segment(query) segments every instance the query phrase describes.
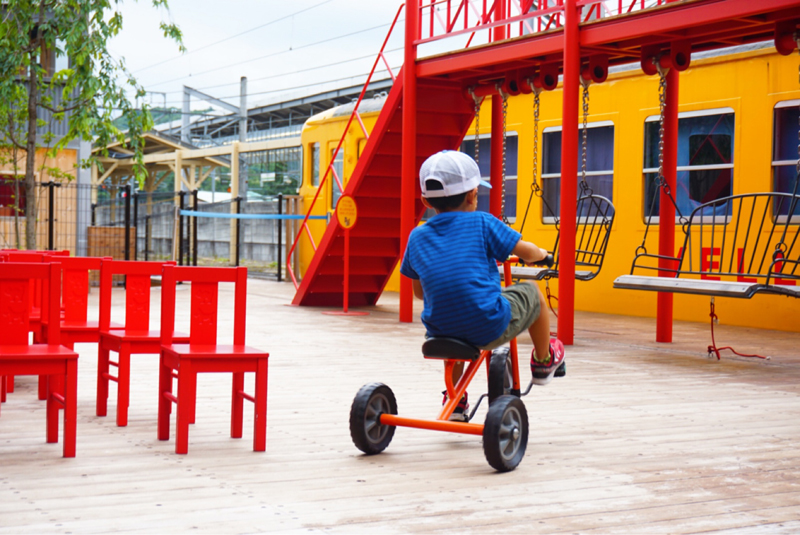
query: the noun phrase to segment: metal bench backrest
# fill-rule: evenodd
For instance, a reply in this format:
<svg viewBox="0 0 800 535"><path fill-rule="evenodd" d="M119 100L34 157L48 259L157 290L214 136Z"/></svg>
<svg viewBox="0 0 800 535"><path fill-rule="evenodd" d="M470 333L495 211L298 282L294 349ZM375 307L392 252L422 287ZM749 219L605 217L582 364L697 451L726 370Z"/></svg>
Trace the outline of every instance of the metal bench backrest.
<svg viewBox="0 0 800 535"><path fill-rule="evenodd" d="M796 285L800 279L800 196L782 193L756 193L735 195L704 204L694 209L684 227L685 239L679 255L678 277L771 284Z"/></svg>
<svg viewBox="0 0 800 535"><path fill-rule="evenodd" d="M615 214L615 208L609 199L600 195L592 194L579 197L577 205L576 238L575 263L576 271L588 271L589 275L581 278L586 281L595 277L601 269L606 252ZM560 259L560 229L553 251L556 263L550 271L557 275Z"/></svg>

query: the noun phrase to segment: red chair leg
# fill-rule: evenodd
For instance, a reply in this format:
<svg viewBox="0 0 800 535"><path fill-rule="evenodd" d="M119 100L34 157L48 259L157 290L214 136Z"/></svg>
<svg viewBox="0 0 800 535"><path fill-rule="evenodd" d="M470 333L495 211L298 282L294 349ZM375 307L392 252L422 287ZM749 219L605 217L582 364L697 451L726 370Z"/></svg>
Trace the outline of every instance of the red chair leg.
<svg viewBox="0 0 800 535"><path fill-rule="evenodd" d="M8 375L10 376L6 376L6 392L9 393L14 393L15 389L15 376L13 375ZM5 398L2 400L5 401Z"/></svg>
<svg viewBox="0 0 800 535"><path fill-rule="evenodd" d="M77 359L67 361L67 371L65 379L65 388L64 435L63 456L67 458L76 456L77 415Z"/></svg>
<svg viewBox="0 0 800 535"><path fill-rule="evenodd" d="M98 345L97 389L96 412L97 416L107 416L107 408L109 385L109 381L108 377L109 371L109 350L102 347L102 339Z"/></svg>
<svg viewBox="0 0 800 535"><path fill-rule="evenodd" d="M267 402L268 364L268 360L265 358L258 361L258 369L256 373L255 384L254 436L254 451L265 451L266 445Z"/></svg>
<svg viewBox="0 0 800 535"><path fill-rule="evenodd" d="M130 395L130 347L126 344L122 344L118 354L118 379L117 384L118 388L117 405L116 412L117 416L116 420L117 426L122 427L127 426L128 422L128 411Z"/></svg>
<svg viewBox="0 0 800 535"><path fill-rule="evenodd" d="M39 375L38 380L38 400L46 400L48 395L48 376L44 375Z"/></svg>
<svg viewBox="0 0 800 535"><path fill-rule="evenodd" d="M57 382L56 376L50 376L46 382L48 389L46 412L47 428L47 443L58 443L58 421L60 404L56 400L54 395Z"/></svg>
<svg viewBox="0 0 800 535"><path fill-rule="evenodd" d="M193 387L196 387L196 375L189 361L183 361L178 375L178 404L176 422L176 454L184 454L188 453L188 444L189 422L191 414L191 406L195 404L196 400L196 392L193 391Z"/></svg>
<svg viewBox="0 0 800 535"><path fill-rule="evenodd" d="M172 402L166 395L172 394L172 386L173 382L172 373L172 369L164 364L163 353L160 358L159 373L159 389L158 412L158 422L157 435L159 440L168 440L170 432L170 418Z"/></svg>
<svg viewBox="0 0 800 535"><path fill-rule="evenodd" d="M7 376L0 376L0 403L4 402L6 401L7 393Z"/></svg>
<svg viewBox="0 0 800 535"><path fill-rule="evenodd" d="M233 373L232 386L231 424L231 438L241 438L243 435L243 399L242 392L244 388L244 373L243 372Z"/></svg>
<svg viewBox="0 0 800 535"><path fill-rule="evenodd" d="M194 424L196 420L196 403L193 403L190 407L189 423ZM197 373L192 376L193 383L191 389L193 393L193 397L196 398L197 386Z"/></svg>

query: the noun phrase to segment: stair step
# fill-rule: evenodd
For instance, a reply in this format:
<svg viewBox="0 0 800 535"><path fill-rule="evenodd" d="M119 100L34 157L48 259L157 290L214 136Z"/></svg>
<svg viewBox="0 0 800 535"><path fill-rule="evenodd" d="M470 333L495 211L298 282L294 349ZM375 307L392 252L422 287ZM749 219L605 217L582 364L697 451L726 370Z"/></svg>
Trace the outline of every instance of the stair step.
<svg viewBox="0 0 800 535"><path fill-rule="evenodd" d="M387 275L393 270L394 264L394 260L384 257L362 257L356 262L350 262L350 275ZM321 275L334 275L343 276L344 270L344 261L343 257L328 257L323 266L321 266L318 272Z"/></svg>
<svg viewBox="0 0 800 535"><path fill-rule="evenodd" d="M350 254L353 256L368 256L396 258L399 254L400 247L399 228L397 238L380 238L353 236L351 234L350 247ZM344 241L343 236L339 235L330 245L326 253L329 256L342 256L344 253Z"/></svg>
<svg viewBox="0 0 800 535"><path fill-rule="evenodd" d="M379 292L382 288L381 280L382 276L378 275L359 275L357 276L351 276L349 282L349 288L351 293L362 292L371 292L369 293ZM341 297L344 281L342 277L338 275L328 275L318 274L313 282L312 291L317 293L324 292L338 292Z"/></svg>
<svg viewBox="0 0 800 535"><path fill-rule="evenodd" d="M342 307L343 303L343 292L341 287L337 290L316 292L318 291L309 290L305 296L302 303L304 306L327 307ZM380 292L376 291L359 293L351 289L349 293L349 307L355 307L368 306L374 304L378 297Z"/></svg>
<svg viewBox="0 0 800 535"><path fill-rule="evenodd" d="M391 177L383 177L369 174L365 176L361 186L357 189L356 194L359 199L364 198L366 202L370 202L369 198L389 198L396 199L399 203L400 195L400 180L399 176Z"/></svg>
<svg viewBox="0 0 800 535"><path fill-rule="evenodd" d="M351 237L380 238L395 238L399 235L400 221L399 215L395 218L381 217L364 217L359 214L357 224L351 231Z"/></svg>

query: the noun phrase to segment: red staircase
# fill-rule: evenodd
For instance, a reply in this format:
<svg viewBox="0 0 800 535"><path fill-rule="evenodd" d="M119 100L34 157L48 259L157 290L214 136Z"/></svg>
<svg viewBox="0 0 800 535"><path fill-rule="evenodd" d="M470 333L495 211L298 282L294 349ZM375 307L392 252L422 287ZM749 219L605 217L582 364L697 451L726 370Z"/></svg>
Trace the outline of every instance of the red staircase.
<svg viewBox="0 0 800 535"><path fill-rule="evenodd" d="M358 209L358 220L350 235L350 282L349 305L354 306L374 305L400 259L400 191L403 76L399 75L383 106L365 149L345 189L345 193L355 199ZM417 170L427 157L441 150L458 148L474 116L472 103L464 97L461 83L420 79L417 88ZM294 305L315 306L343 306L344 241L343 230L334 217L329 225L304 276L293 301ZM424 212L424 207L419 199L420 191L416 183L416 215L418 223Z"/></svg>

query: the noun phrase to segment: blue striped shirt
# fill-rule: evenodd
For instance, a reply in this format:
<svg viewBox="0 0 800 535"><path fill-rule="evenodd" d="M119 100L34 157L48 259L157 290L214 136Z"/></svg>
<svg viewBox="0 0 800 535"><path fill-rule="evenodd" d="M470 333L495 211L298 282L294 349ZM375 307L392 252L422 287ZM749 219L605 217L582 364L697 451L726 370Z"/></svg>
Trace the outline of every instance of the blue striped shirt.
<svg viewBox="0 0 800 535"><path fill-rule="evenodd" d="M400 271L407 277L420 280L424 294L424 308L421 318L430 336L444 336L462 339L478 346L486 345L501 336L509 324L511 316L510 305L501 295L500 278L496 262L506 260L522 235L486 212L456 212L440 213L412 231Z"/></svg>

